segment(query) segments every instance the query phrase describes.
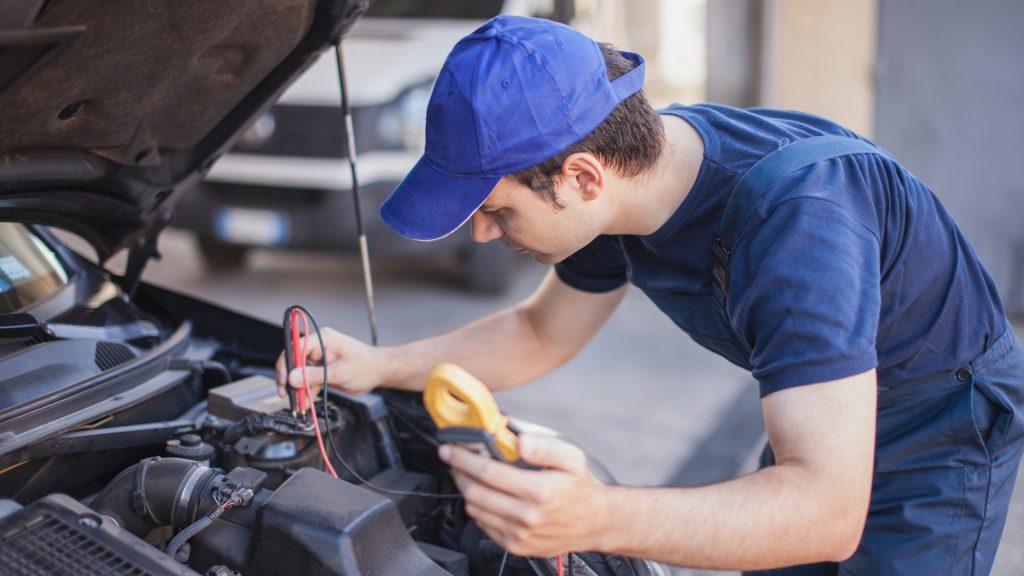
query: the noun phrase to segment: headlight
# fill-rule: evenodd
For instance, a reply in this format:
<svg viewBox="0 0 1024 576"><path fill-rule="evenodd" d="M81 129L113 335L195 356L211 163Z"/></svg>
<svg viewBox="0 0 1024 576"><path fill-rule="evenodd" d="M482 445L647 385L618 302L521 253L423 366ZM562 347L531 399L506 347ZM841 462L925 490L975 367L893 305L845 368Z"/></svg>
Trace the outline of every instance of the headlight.
<svg viewBox="0 0 1024 576"><path fill-rule="evenodd" d="M378 123L378 129L382 142L389 146L399 146L411 151L422 152L425 145L425 125L427 108L433 85L432 81L408 89L382 111Z"/></svg>

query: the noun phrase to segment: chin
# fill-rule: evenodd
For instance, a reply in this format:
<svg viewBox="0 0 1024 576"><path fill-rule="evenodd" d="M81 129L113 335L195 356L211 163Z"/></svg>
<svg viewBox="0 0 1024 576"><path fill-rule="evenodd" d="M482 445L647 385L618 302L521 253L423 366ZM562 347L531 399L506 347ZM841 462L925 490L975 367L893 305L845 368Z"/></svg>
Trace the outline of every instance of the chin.
<svg viewBox="0 0 1024 576"><path fill-rule="evenodd" d="M530 253L536 261L543 264L551 265L556 264L564 260L569 255L556 255L546 254Z"/></svg>

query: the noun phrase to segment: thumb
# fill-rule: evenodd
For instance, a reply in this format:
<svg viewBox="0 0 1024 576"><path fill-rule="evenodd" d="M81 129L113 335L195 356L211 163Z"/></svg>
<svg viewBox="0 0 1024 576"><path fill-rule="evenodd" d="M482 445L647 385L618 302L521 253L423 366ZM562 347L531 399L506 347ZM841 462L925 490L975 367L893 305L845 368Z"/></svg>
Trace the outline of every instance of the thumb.
<svg viewBox="0 0 1024 576"><path fill-rule="evenodd" d="M318 387L323 384L324 376L324 366L305 366L306 379L311 387ZM303 372L303 368L295 368L288 374L288 382L291 387L304 388Z"/></svg>
<svg viewBox="0 0 1024 576"><path fill-rule="evenodd" d="M579 448L566 441L551 436L528 433L520 434L518 441L520 456L527 463L547 469L561 470L568 472L578 472L587 470L586 455Z"/></svg>

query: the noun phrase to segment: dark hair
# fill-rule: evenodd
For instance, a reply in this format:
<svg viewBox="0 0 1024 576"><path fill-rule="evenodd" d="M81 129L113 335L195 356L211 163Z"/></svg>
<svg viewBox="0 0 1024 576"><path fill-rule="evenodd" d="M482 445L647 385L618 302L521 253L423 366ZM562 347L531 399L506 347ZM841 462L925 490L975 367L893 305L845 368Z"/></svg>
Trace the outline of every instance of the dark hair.
<svg viewBox="0 0 1024 576"><path fill-rule="evenodd" d="M649 103L642 90L622 101L601 124L581 140L562 152L543 162L510 175L559 208L563 206L554 189L554 180L560 173L565 159L574 153L585 152L593 153L619 174L626 177L637 176L653 166L660 155L664 144L664 129L660 117ZM635 64L618 52L610 43L598 43L605 61L609 79L614 80L632 69Z"/></svg>

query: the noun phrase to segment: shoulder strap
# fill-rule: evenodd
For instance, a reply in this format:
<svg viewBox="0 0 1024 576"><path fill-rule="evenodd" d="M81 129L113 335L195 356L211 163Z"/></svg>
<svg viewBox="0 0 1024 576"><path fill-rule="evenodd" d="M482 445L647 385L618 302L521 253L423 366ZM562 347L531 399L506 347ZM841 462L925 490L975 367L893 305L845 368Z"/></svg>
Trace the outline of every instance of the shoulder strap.
<svg viewBox="0 0 1024 576"><path fill-rule="evenodd" d="M739 235L763 196L776 180L789 173L817 162L847 155L865 153L888 155L882 150L865 141L845 136L816 136L791 143L763 157L742 175L733 190L723 212L713 244L713 265L712 274L714 281L713 291L724 307L730 281L728 277L731 253Z"/></svg>

